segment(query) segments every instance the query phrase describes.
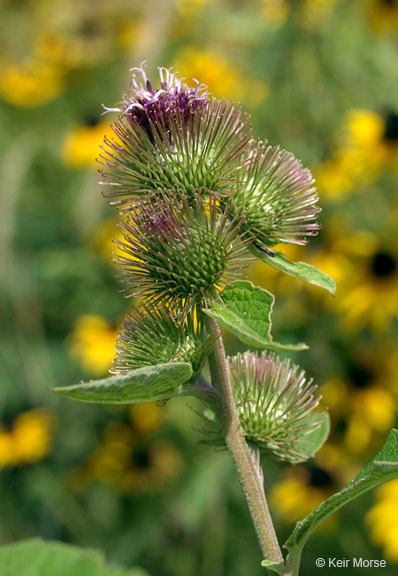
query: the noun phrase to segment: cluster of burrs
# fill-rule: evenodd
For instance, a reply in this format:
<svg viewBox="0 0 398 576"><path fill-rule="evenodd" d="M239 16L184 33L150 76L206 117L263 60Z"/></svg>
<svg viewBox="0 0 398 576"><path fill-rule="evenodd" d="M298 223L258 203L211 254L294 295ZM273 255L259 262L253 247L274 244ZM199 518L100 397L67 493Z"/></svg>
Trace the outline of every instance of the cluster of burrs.
<svg viewBox="0 0 398 576"><path fill-rule="evenodd" d="M105 141L100 154L102 182L107 188L105 194L118 209L122 234L115 259L127 295L137 298L138 303L123 321L117 344L117 353L112 372L122 374L141 367L176 361L189 362L196 377L203 369L212 346L203 309L212 307L228 283L239 278L257 250L268 253L274 245L284 243L304 244L307 237L317 234L318 198L311 174L293 155L252 136L250 118L237 106L210 96L207 87L196 81L190 86L174 72L161 68L159 86L153 87L142 66L134 70L131 90L116 110L120 114L113 125L114 137ZM248 440L284 459L298 461L306 451L293 449L294 440L311 432L317 424L317 419L306 417L319 401L314 396L314 386L306 383L303 373L298 368L271 356L248 353L229 360L237 405Z"/></svg>

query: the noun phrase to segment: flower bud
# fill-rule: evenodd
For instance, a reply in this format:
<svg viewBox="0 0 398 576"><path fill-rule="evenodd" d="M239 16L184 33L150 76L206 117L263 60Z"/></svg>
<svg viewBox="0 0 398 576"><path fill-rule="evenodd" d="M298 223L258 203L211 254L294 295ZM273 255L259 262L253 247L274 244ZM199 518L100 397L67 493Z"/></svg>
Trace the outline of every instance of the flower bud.
<svg viewBox="0 0 398 576"><path fill-rule="evenodd" d="M113 125L114 139L105 138L99 161L105 168L101 171L103 183L110 188L106 195L117 200L113 204L126 211L139 199L156 198L159 190L173 191L190 198L196 193L203 195L209 193L226 194L242 169L243 153L251 138L251 129L248 116L243 116L240 109L225 101L210 98L204 85L197 83L194 88L190 88L172 72L163 68L159 69L161 87L154 89L145 74L144 69L139 68L142 78L141 84L133 77L132 91L125 99L121 107L113 110L121 113Z"/></svg>
<svg viewBox="0 0 398 576"><path fill-rule="evenodd" d="M166 363L175 361L180 362L187 362L191 364L194 376L201 371L210 351L210 337L202 321L195 316L190 314L183 321L177 321L166 307L153 310L142 308L134 310L125 317L122 323L116 346L116 355L111 372L115 374L121 374L145 366Z"/></svg>
<svg viewBox="0 0 398 576"><path fill-rule="evenodd" d="M279 459L293 463L302 462L312 455L305 451L305 438L320 426L323 413L319 413L320 419L314 418L313 410L319 404L320 396L314 396L318 386L312 384L312 380L306 381L305 372L296 365L291 365L289 360L282 361L272 354L264 352L259 356L255 353L247 352L228 359L234 396L238 412L246 438L250 442L258 446L262 452L271 453Z"/></svg>
<svg viewBox="0 0 398 576"><path fill-rule="evenodd" d="M247 167L238 183L232 196L236 212L245 216L245 223L243 228L255 237L255 243L263 249L281 243L306 244L306 236L312 236L317 234L319 226L316 222L317 215L320 209L317 205L318 197L310 171L302 167L301 163L292 154L282 150L277 146L270 146L265 142L256 142L248 155L246 162Z"/></svg>
<svg viewBox="0 0 398 576"><path fill-rule="evenodd" d="M145 202L138 204L127 216L127 223L121 227L124 239L116 242L119 246L118 255L115 260L122 273L122 280L126 285L130 295L145 297L148 306L152 307L165 302L173 309L180 310L183 316L199 303L206 305L216 296L227 280L238 278L242 268L249 260L246 249L248 243L239 239L239 235L241 222L236 218L229 220L229 210L220 211L218 203L215 197L206 202L197 194L193 206L185 199L163 193L157 202Z"/></svg>

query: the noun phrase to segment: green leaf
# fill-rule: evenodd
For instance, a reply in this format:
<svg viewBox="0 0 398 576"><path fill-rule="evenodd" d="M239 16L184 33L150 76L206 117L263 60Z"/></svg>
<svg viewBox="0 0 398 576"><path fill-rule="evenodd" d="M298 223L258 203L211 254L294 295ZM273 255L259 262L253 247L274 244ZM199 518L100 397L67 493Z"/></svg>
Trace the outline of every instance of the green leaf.
<svg viewBox="0 0 398 576"><path fill-rule="evenodd" d="M252 244L250 249L257 257L278 270L283 272L293 277L325 289L334 295L336 290L336 285L334 280L328 275L311 265L303 262L290 262L283 253L277 252L273 252L267 253Z"/></svg>
<svg viewBox="0 0 398 576"><path fill-rule="evenodd" d="M270 331L271 327L271 315L275 296L266 290L256 286L251 281L234 281L227 285L221 293L222 303L214 302L212 310L206 308L203 312L220 323L225 329L232 333L244 343L258 348L280 352L286 352L303 350L309 347L303 343L288 345L280 344L273 341Z"/></svg>
<svg viewBox="0 0 398 576"><path fill-rule="evenodd" d="M341 490L323 502L307 516L302 520L298 522L294 530L284 545L289 551L287 564L288 568L288 573L294 576L298 574L301 552L306 542L315 529L330 515L359 496L385 482L398 477L398 430L393 429L389 434L385 443L381 450L373 460L347 485Z"/></svg>
<svg viewBox="0 0 398 576"><path fill-rule="evenodd" d="M283 575L285 570L285 566L284 563L281 563L275 562L271 560L266 559L262 561L261 566L265 567L268 570L273 572L279 575Z"/></svg>
<svg viewBox="0 0 398 576"><path fill-rule="evenodd" d="M31 539L0 548L0 575L5 576L146 576L145 572L137 568L127 570L117 567L105 566L103 556L97 552L55 542L45 542L38 539Z"/></svg>
<svg viewBox="0 0 398 576"><path fill-rule="evenodd" d="M105 379L59 388L50 388L50 390L74 399L87 402L119 404L164 400L184 394L183 385L192 377L192 369L190 363L177 362L139 368L126 374L114 376Z"/></svg>
<svg viewBox="0 0 398 576"><path fill-rule="evenodd" d="M316 412L311 414L309 418L306 420L306 424L311 421L317 421L321 420L320 426L307 435L296 442L295 443L295 447L299 453L307 453L309 458L315 456L326 440L330 431L330 420L328 412Z"/></svg>

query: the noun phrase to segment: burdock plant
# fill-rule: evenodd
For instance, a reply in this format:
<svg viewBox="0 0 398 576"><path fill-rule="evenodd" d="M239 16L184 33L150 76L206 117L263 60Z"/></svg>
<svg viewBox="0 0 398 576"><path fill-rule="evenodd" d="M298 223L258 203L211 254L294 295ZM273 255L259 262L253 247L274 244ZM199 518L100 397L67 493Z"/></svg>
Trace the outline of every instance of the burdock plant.
<svg viewBox="0 0 398 576"><path fill-rule="evenodd" d="M398 473L391 448L396 439L394 432L380 454L355 480L300 522L285 545L289 552L285 561L277 539L264 492L262 462L271 457L293 464L312 458L328 436L329 420L327 412L317 410L320 398L316 386L299 367L275 355L307 348L306 344L284 344L274 341L270 332L274 295L245 279L245 267L255 257L280 271L335 293L334 280L309 264L291 261L273 247L283 243L303 244L317 232L318 198L311 174L292 154L252 137L249 117L229 101L212 98L205 86L196 81L191 88L172 71L159 69L160 81L153 87L142 66L133 70L132 88L116 109L119 115L113 126L114 138L105 138L99 158L105 194L119 211L121 232L115 261L127 297L135 297L135 304L122 321L111 378L55 389L61 394L83 401L115 404L165 400L180 396L194 395L202 401L207 441L224 445L230 451L250 510L267 569L277 574L298 575L302 547L312 531L325 517L357 495ZM221 327L261 353L247 352L228 359L225 355Z"/></svg>

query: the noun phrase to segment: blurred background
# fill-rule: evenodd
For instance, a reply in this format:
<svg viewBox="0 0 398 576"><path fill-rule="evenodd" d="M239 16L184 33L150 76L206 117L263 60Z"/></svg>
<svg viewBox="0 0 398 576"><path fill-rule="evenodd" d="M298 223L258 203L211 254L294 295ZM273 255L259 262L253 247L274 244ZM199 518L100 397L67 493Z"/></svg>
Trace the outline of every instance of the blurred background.
<svg viewBox="0 0 398 576"><path fill-rule="evenodd" d="M103 549L109 561L142 566L151 576L261 576L261 556L244 498L228 455L198 444L200 421L186 401L174 400L161 409L150 403L122 408L85 405L51 395L46 388L105 376L110 368L119 323L129 304L122 296L111 261L112 239L117 235L115 213L101 196L95 159L113 116L103 114L102 104L113 107L130 85L130 68L147 60L147 70L156 85L157 66L172 66L188 79L197 78L216 96L239 102L252 116L255 134L296 154L316 177L320 194L322 233L306 247L287 248L289 258L311 262L337 279L337 297L284 276L261 263L250 265L250 279L276 293L273 335L280 342L306 341L311 349L294 357L319 386L332 420L331 437L314 461L293 467L264 460L265 482L281 543L287 537L296 521L334 491L345 485L378 450L396 419L397 385L397 206L394 201L398 177L397 45L398 1L379 0L132 0L84 2L73 0L2 0L0 7L0 259L1 263L0 450L0 544L35 536ZM387 559L383 574L392 576L398 557L398 479L366 495L325 523L304 550L303 575L319 573L313 562L319 557ZM230 354L242 349L236 340L225 341Z"/></svg>

